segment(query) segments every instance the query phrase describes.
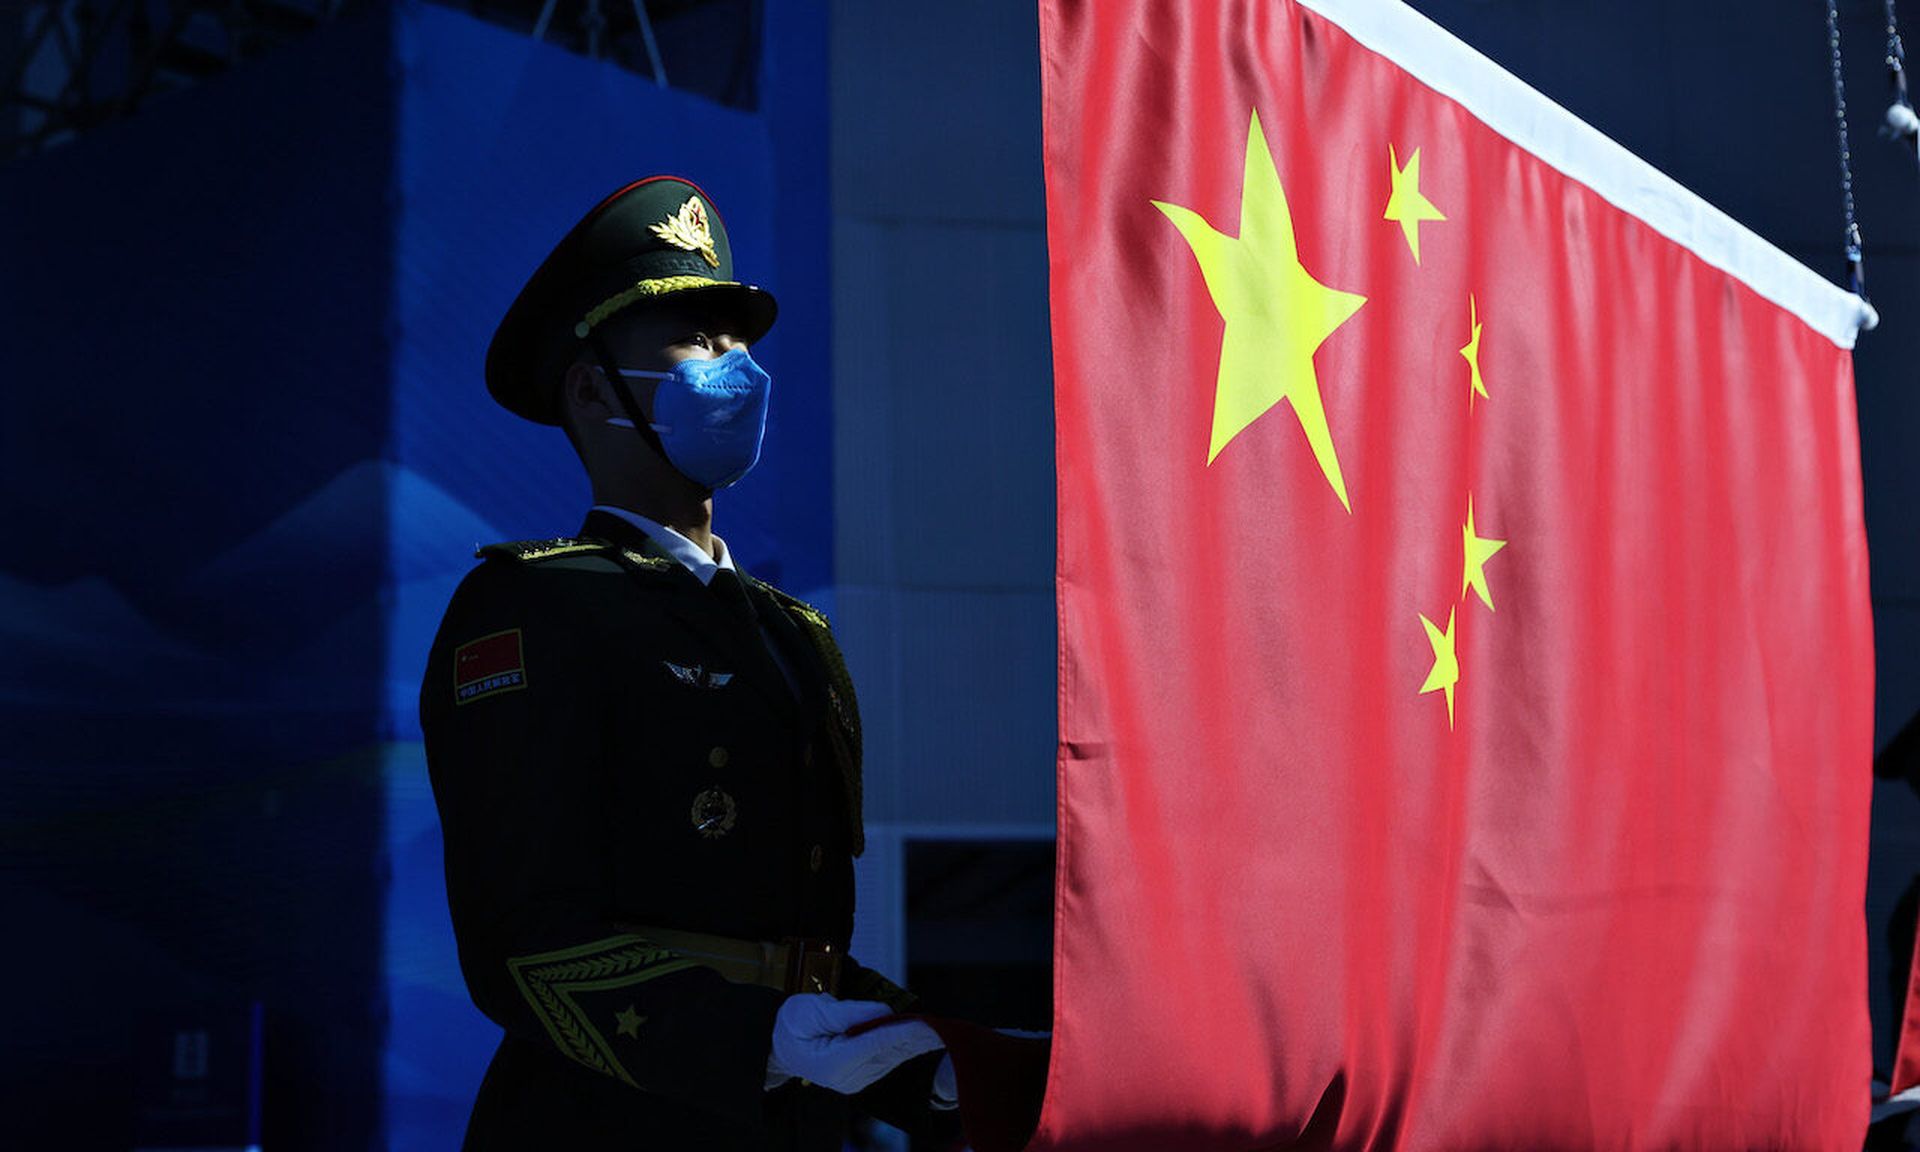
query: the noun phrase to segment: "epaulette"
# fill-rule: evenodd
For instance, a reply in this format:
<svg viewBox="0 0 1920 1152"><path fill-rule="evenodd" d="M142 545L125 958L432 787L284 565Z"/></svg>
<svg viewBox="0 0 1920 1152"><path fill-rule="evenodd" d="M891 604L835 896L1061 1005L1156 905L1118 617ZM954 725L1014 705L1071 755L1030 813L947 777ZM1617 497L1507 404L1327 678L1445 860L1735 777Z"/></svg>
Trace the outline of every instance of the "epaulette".
<svg viewBox="0 0 1920 1152"><path fill-rule="evenodd" d="M553 538L551 539L503 542L482 546L475 554L478 558L497 558L532 564L563 558L603 557L612 562L633 569L652 571L671 570L674 561L661 557L649 556L598 538Z"/></svg>
<svg viewBox="0 0 1920 1152"><path fill-rule="evenodd" d="M482 546L475 552L476 558L494 558L509 559L524 563L532 563L557 557L593 554L604 554L614 551L614 546L605 541L591 538L553 538L549 539L501 542Z"/></svg>

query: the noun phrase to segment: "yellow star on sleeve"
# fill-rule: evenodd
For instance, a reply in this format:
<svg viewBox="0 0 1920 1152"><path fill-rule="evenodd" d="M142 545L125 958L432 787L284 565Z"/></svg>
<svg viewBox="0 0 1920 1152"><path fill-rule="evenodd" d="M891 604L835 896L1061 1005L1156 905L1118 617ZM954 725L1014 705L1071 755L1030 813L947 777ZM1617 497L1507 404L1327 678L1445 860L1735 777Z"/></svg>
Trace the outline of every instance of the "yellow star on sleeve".
<svg viewBox="0 0 1920 1152"><path fill-rule="evenodd" d="M1216 387L1208 464L1242 431L1279 402L1288 401L1326 480L1349 513L1351 508L1328 424L1313 360L1316 349L1363 305L1366 297L1326 287L1307 272L1300 261L1288 202L1256 113L1252 116L1244 163L1239 237L1225 236L1190 208L1153 200L1180 232L1196 257L1213 302L1226 323Z"/></svg>
<svg viewBox="0 0 1920 1152"><path fill-rule="evenodd" d="M1477 316L1477 300L1470 293L1470 319L1471 337L1468 344L1459 350L1461 355L1466 359L1471 368L1470 389L1470 407L1474 393L1489 398L1483 378L1479 361L1480 344L1483 326Z"/></svg>
<svg viewBox="0 0 1920 1152"><path fill-rule="evenodd" d="M1505 540L1479 537L1476 533L1471 494L1466 521L1463 527L1464 555L1464 570L1461 594L1463 598L1469 588L1473 588L1491 612L1494 608L1484 570L1485 563L1508 544Z"/></svg>
<svg viewBox="0 0 1920 1152"><path fill-rule="evenodd" d="M616 1016L618 1035L633 1037L637 1039L640 1026L645 1022L646 1017L635 1010L636 1005L630 1004Z"/></svg>
<svg viewBox="0 0 1920 1152"><path fill-rule="evenodd" d="M1455 613L1450 611L1448 623L1444 632L1423 615L1419 615L1434 655L1434 663L1419 693L1424 694L1437 690L1444 690L1448 709L1450 730L1453 726L1455 688L1460 676L1454 635Z"/></svg>
<svg viewBox="0 0 1920 1152"><path fill-rule="evenodd" d="M1384 214L1384 220L1399 222L1416 264L1420 263L1419 224L1424 221L1444 221L1447 217L1419 190L1420 168L1420 148L1415 148L1405 167L1400 167L1392 143L1389 148L1391 187L1390 199Z"/></svg>

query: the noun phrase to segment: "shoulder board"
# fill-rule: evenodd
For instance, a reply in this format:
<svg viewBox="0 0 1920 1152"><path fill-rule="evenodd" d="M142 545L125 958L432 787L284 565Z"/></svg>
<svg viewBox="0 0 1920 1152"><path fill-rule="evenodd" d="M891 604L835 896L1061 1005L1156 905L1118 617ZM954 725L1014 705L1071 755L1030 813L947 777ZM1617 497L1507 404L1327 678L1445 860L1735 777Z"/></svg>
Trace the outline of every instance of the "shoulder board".
<svg viewBox="0 0 1920 1152"><path fill-rule="evenodd" d="M670 571L675 563L668 558L651 556L596 538L552 538L553 539L505 542L487 545L479 549L475 555L481 558L497 558L531 564L563 559L603 558L613 564L640 571Z"/></svg>
<svg viewBox="0 0 1920 1152"><path fill-rule="evenodd" d="M631 568L648 571L667 572L674 569L676 562L665 557L649 556L628 548L617 548L617 552L620 559Z"/></svg>
<svg viewBox="0 0 1920 1152"><path fill-rule="evenodd" d="M503 542L486 545L476 550L475 557L507 559L523 563L533 563L560 557L596 554L603 555L616 551L614 546L604 541L588 538L553 538L549 539Z"/></svg>

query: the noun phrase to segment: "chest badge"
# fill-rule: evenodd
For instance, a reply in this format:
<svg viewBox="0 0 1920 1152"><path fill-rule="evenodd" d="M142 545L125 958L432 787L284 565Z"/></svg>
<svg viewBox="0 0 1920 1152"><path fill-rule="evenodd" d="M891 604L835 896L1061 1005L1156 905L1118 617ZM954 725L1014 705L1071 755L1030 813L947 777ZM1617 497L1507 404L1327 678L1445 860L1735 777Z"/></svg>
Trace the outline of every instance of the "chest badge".
<svg viewBox="0 0 1920 1152"><path fill-rule="evenodd" d="M728 672L710 671L699 665L688 667L668 661L661 662L678 682L691 687L714 689L724 688L733 678L733 673Z"/></svg>
<svg viewBox="0 0 1920 1152"><path fill-rule="evenodd" d="M734 827L737 819L737 804L732 796L717 786L700 793L694 800L691 809L691 820L694 827L704 838L713 839L721 838Z"/></svg>

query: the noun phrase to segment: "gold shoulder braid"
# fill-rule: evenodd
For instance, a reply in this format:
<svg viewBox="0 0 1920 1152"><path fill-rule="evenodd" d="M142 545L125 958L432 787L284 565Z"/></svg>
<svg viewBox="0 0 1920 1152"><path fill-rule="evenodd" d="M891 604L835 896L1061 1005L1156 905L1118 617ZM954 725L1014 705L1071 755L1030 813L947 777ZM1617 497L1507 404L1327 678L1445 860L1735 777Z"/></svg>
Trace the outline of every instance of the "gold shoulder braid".
<svg viewBox="0 0 1920 1152"><path fill-rule="evenodd" d="M613 1051L606 1038L576 1001L575 995L640 984L669 973L697 966L696 962L655 946L639 936L622 934L561 950L508 959L507 964L519 989L561 1052L585 1066L634 1086L635 1082Z"/></svg>
<svg viewBox="0 0 1920 1152"><path fill-rule="evenodd" d="M564 556L606 552L613 547L607 542L590 538L551 538L542 540L511 541L486 545L476 551L475 556L481 558L502 558L527 563Z"/></svg>
<svg viewBox="0 0 1920 1152"><path fill-rule="evenodd" d="M633 549L618 548L616 557L630 568L647 571L663 572L674 570L676 562L664 557L646 555Z"/></svg>
<svg viewBox="0 0 1920 1152"><path fill-rule="evenodd" d="M829 699L836 723L828 727L835 757L842 766L846 805L855 857L864 853L862 782L862 735L856 694L842 654L833 638L828 618L815 607L769 585L760 584L799 621L808 638L822 657L828 672Z"/></svg>
<svg viewBox="0 0 1920 1152"><path fill-rule="evenodd" d="M476 557L509 559L521 563L533 564L561 558L592 556L604 557L631 570L650 571L669 571L675 564L666 558L649 556L597 538L552 538L542 540L514 541L486 545L475 552Z"/></svg>

